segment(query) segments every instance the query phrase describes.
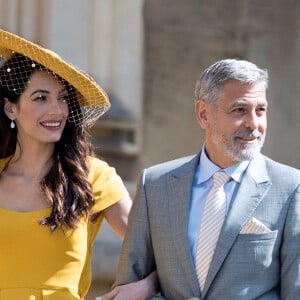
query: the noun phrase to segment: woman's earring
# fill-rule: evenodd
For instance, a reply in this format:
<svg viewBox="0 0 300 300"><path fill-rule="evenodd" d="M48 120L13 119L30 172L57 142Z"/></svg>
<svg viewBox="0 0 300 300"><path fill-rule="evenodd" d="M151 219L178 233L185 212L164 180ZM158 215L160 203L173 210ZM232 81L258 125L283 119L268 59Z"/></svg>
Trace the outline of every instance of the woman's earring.
<svg viewBox="0 0 300 300"><path fill-rule="evenodd" d="M15 124L13 119L12 121L11 119L10 128L14 129L15 128Z"/></svg>

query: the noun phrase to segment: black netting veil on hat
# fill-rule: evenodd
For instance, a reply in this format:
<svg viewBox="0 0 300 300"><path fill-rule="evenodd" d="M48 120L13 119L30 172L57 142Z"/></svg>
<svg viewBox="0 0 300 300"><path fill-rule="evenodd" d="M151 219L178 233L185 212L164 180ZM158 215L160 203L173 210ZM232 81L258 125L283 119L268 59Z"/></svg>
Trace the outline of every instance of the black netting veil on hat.
<svg viewBox="0 0 300 300"><path fill-rule="evenodd" d="M20 37L0 29L0 84L7 94L7 96L19 96L25 89L32 74L36 71L45 71L54 76L66 86L68 91L69 115L69 121L87 127L91 127L99 117L103 114L110 108L110 104L107 95L97 83L89 76L63 60L55 53L47 49L43 48Z"/></svg>

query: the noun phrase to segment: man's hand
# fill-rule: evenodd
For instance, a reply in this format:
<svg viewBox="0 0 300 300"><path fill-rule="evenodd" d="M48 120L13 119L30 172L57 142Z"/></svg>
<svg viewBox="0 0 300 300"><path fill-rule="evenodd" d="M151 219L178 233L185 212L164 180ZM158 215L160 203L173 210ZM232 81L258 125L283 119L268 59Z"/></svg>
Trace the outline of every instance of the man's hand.
<svg viewBox="0 0 300 300"><path fill-rule="evenodd" d="M100 297L96 297L96 300L146 300L156 295L158 285L157 280L157 275L156 270L142 280L135 282L115 287L113 290L105 294Z"/></svg>
<svg viewBox="0 0 300 300"><path fill-rule="evenodd" d="M97 297L96 300L146 300L150 298L151 296L147 294L144 290L143 284L139 281L137 282L131 283L124 285L115 287L113 290L100 297Z"/></svg>

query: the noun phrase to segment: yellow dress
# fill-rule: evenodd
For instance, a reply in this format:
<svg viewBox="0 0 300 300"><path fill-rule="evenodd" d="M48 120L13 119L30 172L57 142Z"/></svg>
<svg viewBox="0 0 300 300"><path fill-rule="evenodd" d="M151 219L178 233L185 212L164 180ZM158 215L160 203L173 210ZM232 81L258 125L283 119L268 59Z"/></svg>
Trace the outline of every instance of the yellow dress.
<svg viewBox="0 0 300 300"><path fill-rule="evenodd" d="M89 222L83 218L76 230L65 230L59 229L51 233L48 226L39 225L37 221L49 215L50 208L27 212L19 212L0 208L0 300L68 300L83 299L88 290L91 280L91 257L93 243L103 220L103 215L94 223ZM115 171L104 162L95 158L91 158L89 178L95 195L95 204L92 212L98 212L117 202L128 194L120 178ZM1 173L9 159L1 159L0 164L0 173Z"/></svg>

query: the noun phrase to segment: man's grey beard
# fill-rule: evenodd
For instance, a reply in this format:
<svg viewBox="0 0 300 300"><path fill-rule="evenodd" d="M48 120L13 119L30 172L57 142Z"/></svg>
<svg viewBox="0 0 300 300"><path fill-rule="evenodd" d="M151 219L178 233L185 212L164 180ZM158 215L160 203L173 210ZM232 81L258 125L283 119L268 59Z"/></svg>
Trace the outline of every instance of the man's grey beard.
<svg viewBox="0 0 300 300"><path fill-rule="evenodd" d="M234 161L249 161L254 159L260 153L264 143L265 135L260 137L255 145L250 145L243 148L245 149L242 149L241 147L235 146L230 149L228 149L228 153ZM236 148L240 148L240 149L239 150Z"/></svg>
<svg viewBox="0 0 300 300"><path fill-rule="evenodd" d="M222 135L214 124L213 129L214 133L213 134L213 141L220 150L234 161L248 161L252 160L260 153L264 143L265 139L265 133L261 133L257 130L252 131L248 129L244 129L237 132L232 136L230 142ZM256 143L254 144L242 145L237 143L236 140L237 137L253 137L257 138Z"/></svg>

